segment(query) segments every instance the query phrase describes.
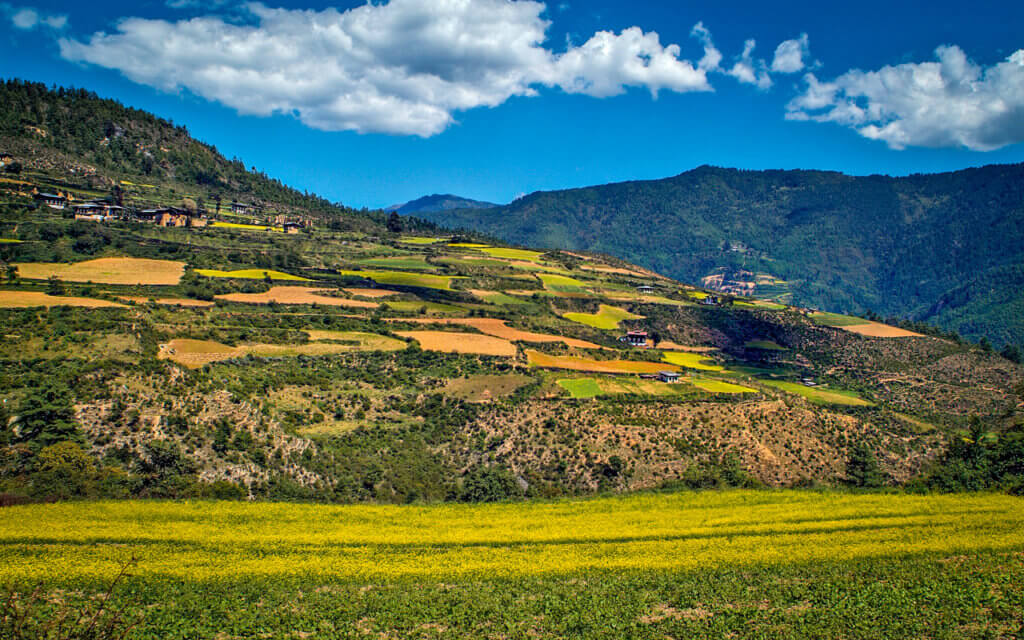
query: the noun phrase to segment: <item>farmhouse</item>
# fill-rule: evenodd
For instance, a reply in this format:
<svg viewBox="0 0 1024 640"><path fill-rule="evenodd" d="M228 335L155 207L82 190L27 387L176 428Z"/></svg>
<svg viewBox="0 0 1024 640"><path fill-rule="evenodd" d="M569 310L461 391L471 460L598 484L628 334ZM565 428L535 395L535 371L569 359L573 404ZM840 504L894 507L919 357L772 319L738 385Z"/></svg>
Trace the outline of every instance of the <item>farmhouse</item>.
<svg viewBox="0 0 1024 640"><path fill-rule="evenodd" d="M65 209L67 202L67 198L57 194L43 193L39 193L34 196L37 201L53 209L61 210Z"/></svg>
<svg viewBox="0 0 1024 640"><path fill-rule="evenodd" d="M250 211L251 207L250 205L234 201L230 203L230 208L232 213L240 215L247 215Z"/></svg>
<svg viewBox="0 0 1024 640"><path fill-rule="evenodd" d="M701 305L710 306L717 306L721 304L720 298L715 295L709 295L699 302Z"/></svg>
<svg viewBox="0 0 1024 640"><path fill-rule="evenodd" d="M632 330L627 332L626 336L623 336L620 340L634 347L648 347L648 334L646 331Z"/></svg>
<svg viewBox="0 0 1024 640"><path fill-rule="evenodd" d="M101 221L105 220L104 210L103 207L95 203L78 204L73 206L74 215L76 220L86 220Z"/></svg>
<svg viewBox="0 0 1024 640"><path fill-rule="evenodd" d="M648 294L653 293L655 290L653 286L647 285L641 285L636 288L639 293Z"/></svg>
<svg viewBox="0 0 1024 640"><path fill-rule="evenodd" d="M659 371L657 375L660 381L666 383L678 383L680 380L680 374L676 372L668 371Z"/></svg>
<svg viewBox="0 0 1024 640"><path fill-rule="evenodd" d="M287 234L297 234L303 226L297 222L286 222L282 224L283 231Z"/></svg>
<svg viewBox="0 0 1024 640"><path fill-rule="evenodd" d="M124 213L124 208L119 206L103 202L90 202L88 203L78 204L73 206L74 215L76 219L85 220L103 221L118 217L122 217Z"/></svg>

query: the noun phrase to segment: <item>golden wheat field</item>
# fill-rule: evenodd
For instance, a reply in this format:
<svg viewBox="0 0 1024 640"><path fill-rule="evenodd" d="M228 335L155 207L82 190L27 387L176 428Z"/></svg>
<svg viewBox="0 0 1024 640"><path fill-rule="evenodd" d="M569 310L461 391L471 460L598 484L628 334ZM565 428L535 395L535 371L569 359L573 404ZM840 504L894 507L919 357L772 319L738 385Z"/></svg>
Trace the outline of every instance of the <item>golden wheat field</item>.
<svg viewBox="0 0 1024 640"><path fill-rule="evenodd" d="M557 356L546 354L529 349L526 353L529 364L536 367L590 372L595 373L630 374L654 374L660 371L680 371L679 367L672 364L652 362L617 360L597 360L583 357L563 356Z"/></svg>
<svg viewBox="0 0 1024 640"><path fill-rule="evenodd" d="M422 324L436 324L459 325L472 327L485 334L506 340L539 343L548 343L561 342L571 347L590 349L604 349L605 347L587 341L551 334L545 334L526 331L510 327L505 320L493 318L455 318L433 319L413 319L393 318L388 321L411 322Z"/></svg>
<svg viewBox="0 0 1024 640"><path fill-rule="evenodd" d="M863 324L848 325L837 327L843 330L870 337L895 338L918 337L922 337L922 334L910 331L900 328L876 322L867 322Z"/></svg>
<svg viewBox="0 0 1024 640"><path fill-rule="evenodd" d="M328 289L295 286L276 286L263 293L236 293L217 296L217 298L227 301L254 304L268 304L272 302L282 304L317 304L329 306L360 308L377 308L379 304L367 301L320 295Z"/></svg>
<svg viewBox="0 0 1024 640"><path fill-rule="evenodd" d="M124 307L125 305L99 299L69 296L53 296L42 292L2 290L0 294L0 308L20 308L66 306L93 308L116 307Z"/></svg>
<svg viewBox="0 0 1024 640"><path fill-rule="evenodd" d="M175 339L160 346L158 358L170 360L187 368L196 369L211 363L250 355L263 357L304 356L322 356L354 351L393 351L407 347L404 342L383 336L359 332L323 332L313 332L321 335L310 338L316 342L308 344L281 345L275 344L244 344L234 347L213 341L188 339Z"/></svg>
<svg viewBox="0 0 1024 640"><path fill-rule="evenodd" d="M778 565L936 552L953 553L1020 548L1024 543L1024 511L1020 499L1002 495L919 496L735 491L676 494L655 494L585 500L488 505L350 506L223 502L113 502L30 505L7 508L0 522L0 579L100 577L112 573L120 561L133 555L141 560L137 573L188 579L242 578L246 576L353 576L372 580L426 575L437 579L461 575L519 576L601 569L686 570L749 565Z"/></svg>
<svg viewBox="0 0 1024 640"><path fill-rule="evenodd" d="M400 331L395 334L416 340L424 350L441 352L513 357L517 354L516 346L507 340L491 336L457 332L435 331Z"/></svg>
<svg viewBox="0 0 1024 640"><path fill-rule="evenodd" d="M69 264L59 263L16 263L20 277L31 279L46 279L55 276L61 280L72 282L88 282L117 285L177 285L185 272L185 263L165 260L121 257L123 258L102 258Z"/></svg>

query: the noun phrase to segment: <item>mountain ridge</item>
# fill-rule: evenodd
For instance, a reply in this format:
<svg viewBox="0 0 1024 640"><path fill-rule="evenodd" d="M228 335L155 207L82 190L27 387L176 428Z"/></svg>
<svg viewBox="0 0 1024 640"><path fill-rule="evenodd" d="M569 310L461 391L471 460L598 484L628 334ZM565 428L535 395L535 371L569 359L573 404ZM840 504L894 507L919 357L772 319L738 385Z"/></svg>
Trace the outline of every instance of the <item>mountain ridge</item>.
<svg viewBox="0 0 1024 640"><path fill-rule="evenodd" d="M451 194L430 194L402 204L391 205L383 210L398 213L402 215L409 215L424 212L435 212L456 209L487 209L500 206L498 204L466 198Z"/></svg>
<svg viewBox="0 0 1024 640"><path fill-rule="evenodd" d="M484 211L424 212L423 217L439 224L489 233L507 242L609 253L684 281L699 282L720 273L725 281L756 283L752 292L800 305L859 313L873 312L933 322L976 339L984 336L998 343L1024 343L1024 323L973 308L970 295L958 297L968 308L934 310L941 297L986 277L986 273L1024 263L1024 164L1002 164L934 174L852 176L831 170L739 170L704 165L671 177L532 193L508 205ZM785 283L757 285L757 278Z"/></svg>

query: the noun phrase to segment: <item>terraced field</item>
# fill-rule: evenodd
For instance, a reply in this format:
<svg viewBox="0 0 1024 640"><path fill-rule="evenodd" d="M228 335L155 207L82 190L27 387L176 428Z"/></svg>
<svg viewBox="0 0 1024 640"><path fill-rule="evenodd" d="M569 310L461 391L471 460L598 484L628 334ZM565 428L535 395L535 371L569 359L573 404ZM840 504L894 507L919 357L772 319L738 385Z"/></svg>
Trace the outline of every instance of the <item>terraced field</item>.
<svg viewBox="0 0 1024 640"><path fill-rule="evenodd" d="M810 387L800 383L770 380L766 380L762 382L769 386L805 397L812 402L826 405L831 404L851 406L874 406L874 404L862 398L854 392L816 387Z"/></svg>
<svg viewBox="0 0 1024 640"><path fill-rule="evenodd" d="M152 259L119 257L120 258L102 258L69 264L59 263L22 263L14 264L21 278L44 280L53 277L70 282L88 282L117 285L176 285L184 274L185 266L183 262Z"/></svg>
<svg viewBox="0 0 1024 640"><path fill-rule="evenodd" d="M528 349L526 353L529 364L536 367L613 374L655 374L661 371L679 371L679 367L669 364L650 362L623 360L598 360L584 357L551 355Z"/></svg>
<svg viewBox="0 0 1024 640"><path fill-rule="evenodd" d="M92 308L115 307L122 307L126 305L99 299L71 296L55 296L40 292L28 291L0 290L0 308L22 308L63 306Z"/></svg>
<svg viewBox="0 0 1024 640"><path fill-rule="evenodd" d="M202 276L214 278L225 278L254 279L261 280L263 279L293 281L310 281L310 279L295 275L274 270L262 269L244 269L228 271L212 269L197 269L196 273Z"/></svg>
<svg viewBox="0 0 1024 640"><path fill-rule="evenodd" d="M602 304L597 313L584 313L572 312L563 314L564 317L570 320L596 328L606 330L613 330L617 329L623 320L642 319L643 317L629 312L620 308Z"/></svg>
<svg viewBox="0 0 1024 640"><path fill-rule="evenodd" d="M507 340L491 336L476 334L439 331L399 331L395 334L417 341L423 349L445 353L454 353L514 357L517 352L516 346Z"/></svg>
<svg viewBox="0 0 1024 640"><path fill-rule="evenodd" d="M446 290L450 290L452 283L457 277L394 271L366 270L362 271L342 270L338 272L342 275L364 278L384 285L418 287Z"/></svg>
<svg viewBox="0 0 1024 640"><path fill-rule="evenodd" d="M668 363L691 369L710 371L723 371L724 367L716 364L704 354L689 352L676 352L670 351L663 354L663 360Z"/></svg>
<svg viewBox="0 0 1024 640"><path fill-rule="evenodd" d="M276 286L263 293L236 293L217 296L217 298L225 301L252 304L268 304L272 303L285 304L315 304L339 307L345 307L367 309L373 309L379 307L378 303L362 300L322 295L328 289L292 286Z"/></svg>

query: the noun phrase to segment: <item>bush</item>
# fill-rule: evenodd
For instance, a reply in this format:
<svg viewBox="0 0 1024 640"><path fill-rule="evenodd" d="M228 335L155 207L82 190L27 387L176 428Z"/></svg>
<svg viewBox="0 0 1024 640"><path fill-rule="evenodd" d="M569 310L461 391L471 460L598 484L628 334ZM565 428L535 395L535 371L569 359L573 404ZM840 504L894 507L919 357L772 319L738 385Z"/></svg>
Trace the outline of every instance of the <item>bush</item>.
<svg viewBox="0 0 1024 640"><path fill-rule="evenodd" d="M523 497L523 491L512 472L499 466L480 466L466 473L463 479L458 498L464 502L496 502Z"/></svg>

